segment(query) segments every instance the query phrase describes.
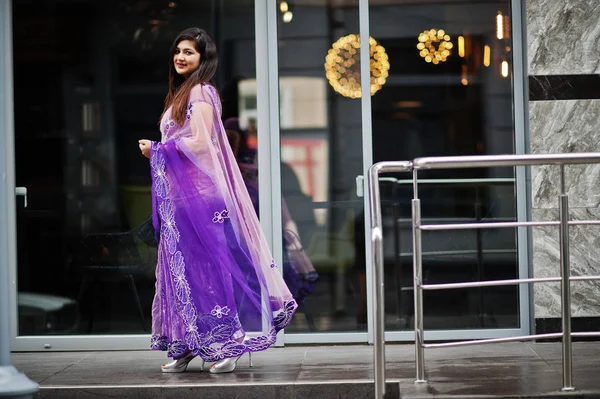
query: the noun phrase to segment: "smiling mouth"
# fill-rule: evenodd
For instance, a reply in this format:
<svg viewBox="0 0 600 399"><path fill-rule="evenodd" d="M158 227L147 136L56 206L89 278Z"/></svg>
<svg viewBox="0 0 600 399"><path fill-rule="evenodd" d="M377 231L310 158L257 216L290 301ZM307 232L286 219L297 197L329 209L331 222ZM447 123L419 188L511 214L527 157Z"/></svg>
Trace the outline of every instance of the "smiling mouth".
<svg viewBox="0 0 600 399"><path fill-rule="evenodd" d="M183 68L187 65L177 63L176 66L180 68Z"/></svg>

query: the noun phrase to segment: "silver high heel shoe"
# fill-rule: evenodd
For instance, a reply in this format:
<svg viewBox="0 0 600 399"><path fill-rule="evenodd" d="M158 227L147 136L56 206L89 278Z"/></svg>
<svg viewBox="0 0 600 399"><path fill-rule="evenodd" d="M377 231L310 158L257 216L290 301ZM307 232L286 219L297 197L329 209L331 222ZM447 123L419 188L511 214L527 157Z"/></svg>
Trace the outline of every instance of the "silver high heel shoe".
<svg viewBox="0 0 600 399"><path fill-rule="evenodd" d="M163 364L161 368L162 372L167 373L180 373L186 371L188 365L191 360L197 356L190 352L185 356L181 358L172 361L166 364ZM202 360L201 371L203 371L205 362L206 361Z"/></svg>
<svg viewBox="0 0 600 399"><path fill-rule="evenodd" d="M240 357L234 358L228 358L220 360L216 362L210 367L209 372L215 374L222 373L226 373L233 372L237 366L237 362L243 355L238 356ZM253 367L251 355L252 353L248 351L249 359L249 367Z"/></svg>

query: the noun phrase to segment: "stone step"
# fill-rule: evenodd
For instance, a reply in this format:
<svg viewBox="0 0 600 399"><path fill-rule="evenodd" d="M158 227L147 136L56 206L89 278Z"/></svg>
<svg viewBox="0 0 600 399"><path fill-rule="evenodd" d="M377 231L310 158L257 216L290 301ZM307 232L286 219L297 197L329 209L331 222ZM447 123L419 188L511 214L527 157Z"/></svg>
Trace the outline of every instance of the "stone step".
<svg viewBox="0 0 600 399"><path fill-rule="evenodd" d="M366 345L333 345L329 346L290 346L283 348L273 348L253 355L254 367L250 368L246 356L239 360L236 371L226 374L212 374L200 369L200 361L194 358L185 373L168 374L160 372L160 365L166 361L165 353L150 351L12 353L11 360L14 366L40 385L39 398L214 398L374 398L373 369L373 347ZM600 345L596 342L578 342L573 344L573 381L577 391L569 393L562 393L561 343L512 343L426 350L425 354L426 384L415 384L414 346L409 344L387 344L386 349L387 398L417 399L542 398L600 398Z"/></svg>
<svg viewBox="0 0 600 399"><path fill-rule="evenodd" d="M42 386L37 398L44 399L88 399L109 398L138 399L142 398L181 399L223 399L232 398L265 399L313 398L318 399L349 398L361 398L369 399L375 397L373 382L363 381L349 382L332 381L324 383L283 383L277 384L256 382L243 384L227 385L206 384L127 386L58 386L54 387ZM399 399L399 382L386 384L386 398Z"/></svg>

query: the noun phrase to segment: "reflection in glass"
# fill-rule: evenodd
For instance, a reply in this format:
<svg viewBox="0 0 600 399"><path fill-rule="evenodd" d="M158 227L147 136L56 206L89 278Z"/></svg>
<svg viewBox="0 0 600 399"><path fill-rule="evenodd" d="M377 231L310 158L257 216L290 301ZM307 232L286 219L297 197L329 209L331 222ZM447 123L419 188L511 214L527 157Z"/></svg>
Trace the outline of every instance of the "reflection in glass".
<svg viewBox="0 0 600 399"><path fill-rule="evenodd" d="M162 111L167 88L168 51L176 34L189 26L201 26L213 37L221 54L219 71L214 83L221 93L224 117L237 116L243 96L238 94L238 81L255 77L254 24L254 1L226 1L221 3L184 0L175 2L161 1L39 1L25 0L13 2L16 184L28 188L28 204L17 201L19 335L60 334L119 334L148 333L155 278L156 250L144 229L151 211L149 162L140 155L137 143L139 138L160 139L158 119ZM31 80L42 71L44 78Z"/></svg>
<svg viewBox="0 0 600 399"><path fill-rule="evenodd" d="M362 174L362 138L360 101L337 93L331 85L331 77L341 84L360 85L360 76L352 71L353 65L359 61L355 48L349 39L342 43L338 54L329 55L330 64L326 65L328 53L338 39L356 37L358 30L358 7L334 7L325 3L294 1L293 20L279 24L279 53L281 184L282 201L289 211L289 222L286 227L295 231L302 245L302 250L319 276L313 290L307 293L287 332L366 331L366 298L363 287L365 274L363 200L356 196L355 177ZM292 253L284 236L284 257ZM326 76L326 67L330 67L330 76ZM287 267L295 268L293 260Z"/></svg>
<svg viewBox="0 0 600 399"><path fill-rule="evenodd" d="M102 2L21 0L13 2L16 169L16 185L29 188L27 208L19 197L17 219L19 314L19 335L147 333L154 286L155 248L144 242L141 228L151 212L148 162L141 157L136 142L141 137L159 139L157 124L166 91L167 52L175 33L193 24L205 28L217 42L221 63L215 83L223 101L223 119L246 136L237 140L239 159L252 179L258 171L252 168L256 150L256 93L253 1ZM360 31L357 2L296 1L278 3L278 46L280 83L281 171L285 250L288 267L298 257L295 277L306 274L305 299L288 332L366 331L367 305L363 198L356 196L356 177L363 174L363 150L360 101L339 95L326 80L326 54L337 40ZM512 105L510 12L508 0L481 2L415 2L370 0L371 35L385 51L390 66L385 83L372 97L373 121L373 161L410 159L421 156L512 153L514 147ZM430 221L515 219L515 193L512 170L484 170L435 171L419 175L427 181L421 189L423 216ZM424 236L426 282L517 277L515 232L507 230ZM411 329L412 304L409 224L411 189L400 174L383 181L387 291L387 329ZM518 297L516 287L458 291L425 295L426 328L490 328L518 326ZM432 29L444 31L452 44L444 62L427 62L420 54L418 36ZM44 79L31 81L43 69ZM450 184L447 179L461 179L461 184Z"/></svg>
<svg viewBox="0 0 600 399"><path fill-rule="evenodd" d="M401 2L371 2L370 15L371 34L385 47L390 59L390 75L386 84L372 99L373 161L408 160L425 156L504 154L514 152L512 82L507 78L512 60L508 0L488 2L456 2L432 1L425 5ZM506 221L516 219L514 172L511 168L481 169L434 170L419 172L419 195L421 199L423 223ZM515 229L427 232L423 234L424 277L425 283L434 283L517 278L518 272ZM408 330L413 328L413 299L411 213L412 183L407 175L389 174L380 183L383 196L384 243L386 283L386 329L391 330ZM452 290L428 291L424 293L425 328L430 330L506 328L519 328L519 307L518 288L513 286Z"/></svg>

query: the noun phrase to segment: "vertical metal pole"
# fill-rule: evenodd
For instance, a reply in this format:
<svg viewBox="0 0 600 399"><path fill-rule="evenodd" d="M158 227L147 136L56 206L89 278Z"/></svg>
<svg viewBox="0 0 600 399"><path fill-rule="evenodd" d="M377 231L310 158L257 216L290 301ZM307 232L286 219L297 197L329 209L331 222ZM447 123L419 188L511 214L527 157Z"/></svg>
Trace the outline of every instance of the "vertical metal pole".
<svg viewBox="0 0 600 399"><path fill-rule="evenodd" d="M13 151L11 136L14 132L12 121L13 98L12 79L12 53L11 0L0 0L0 54L4 55L0 65L0 397L21 398L32 398L38 390L38 385L30 380L23 374L18 372L11 364L10 358L11 314L10 302L11 284L16 284L15 280L11 282L9 270L10 262L9 237L15 231L9 231L9 223L11 208L9 204L9 196L15 196L14 184L8 173L9 167L9 152Z"/></svg>
<svg viewBox="0 0 600 399"><path fill-rule="evenodd" d="M419 227L421 223L421 214L420 201L418 198L418 190L417 169L413 170L413 184L414 198L412 202L413 245L413 268L414 280L413 284L414 302L414 318L415 340L415 355L416 383L422 383L426 382L425 373L423 341L424 343L423 330L423 293L421 289L422 283L422 248L421 231Z"/></svg>
<svg viewBox="0 0 600 399"><path fill-rule="evenodd" d="M572 380L572 358L571 325L571 305L570 282L570 264L569 241L569 222L568 195L566 194L564 165L561 165L560 169L561 189L561 193L559 197L560 241L561 288L561 309L563 340L562 338L563 382L563 386L562 391L574 391Z"/></svg>
<svg viewBox="0 0 600 399"><path fill-rule="evenodd" d="M398 183L394 181L392 191L392 215L394 235L394 271L396 290L396 315L398 320L400 320L402 315L402 307L403 303L402 298L402 268L400 254L401 250L400 241L399 217L400 215L399 208L400 206L398 196Z"/></svg>
<svg viewBox="0 0 600 399"><path fill-rule="evenodd" d="M372 265L374 272L372 290L374 297L372 304L372 311L374 319L373 341L374 345L374 367L375 399L383 399L385 392L385 368L384 305L384 278L382 224L379 183L378 178L380 169L377 165L373 165L370 169L367 177L368 181L370 208L372 256Z"/></svg>
<svg viewBox="0 0 600 399"><path fill-rule="evenodd" d="M360 101L361 111L363 174L368 177L370 167L373 163L372 114L372 108L370 90L371 85L370 80L371 73L370 68L370 51L369 40L367 39L364 46L360 46L360 78L361 92L368 95L361 95ZM362 38L369 38L370 34L369 0L359 0L359 36ZM367 264L367 295L368 301L377 300L374 292L370 292L374 284L373 280L374 276L374 265ZM368 313L368 339L372 341L374 332L370 330L370 326L377 325L373 321L374 314ZM371 252L371 245L366 245L365 259L373 259L373 255ZM373 223L365 216L365 231L369 230ZM335 28L330 31L340 34L345 29ZM365 214L367 217L369 206L365 197ZM332 2L328 2L328 9L333 8ZM371 240L371 236L365 235L365 240ZM338 23L331 21L332 26Z"/></svg>
<svg viewBox="0 0 600 399"><path fill-rule="evenodd" d="M278 9L271 0L255 0L256 79L257 83L257 132L258 142L257 155L259 172L258 181L260 195L259 206L260 223L268 242L271 246L275 261L283 271L283 243L281 237L282 226L281 211L281 181L279 103L278 44L277 16ZM283 345L285 330L278 332L276 345ZM262 303L268 303L269 299L263 295Z"/></svg>
<svg viewBox="0 0 600 399"><path fill-rule="evenodd" d="M6 366L10 366L10 316L11 312L10 305L10 291L8 238L9 235L7 219L8 213L7 199L9 195L13 195L9 192L6 174L5 137L8 133L3 128L0 132L0 367ZM0 106L5 102L1 100L4 97L0 91ZM0 122L2 119L3 114L0 114ZM2 391L0 382L0 393Z"/></svg>
<svg viewBox="0 0 600 399"><path fill-rule="evenodd" d="M561 195L565 195L567 194L566 192L565 165L560 165L560 189Z"/></svg>
<svg viewBox="0 0 600 399"><path fill-rule="evenodd" d="M476 239L477 261L477 275L478 281L483 281L483 248L482 229L476 229ZM475 213L476 221L479 223L483 217L480 190L481 185L475 185ZM478 288L479 304L479 311L480 327L485 328L484 290L483 286Z"/></svg>
<svg viewBox="0 0 600 399"><path fill-rule="evenodd" d="M529 103L527 40L527 0L510 0L512 33L513 95L515 150L515 154L525 154L530 152ZM531 167L518 166L514 170L516 181L516 216L518 221L532 220L532 200ZM517 228L518 274L519 278L533 276L533 242L532 227L522 227ZM523 335L535 334L534 300L529 300L534 297L534 284L520 284L518 289L520 329Z"/></svg>
<svg viewBox="0 0 600 399"><path fill-rule="evenodd" d="M13 133L8 121L9 115L9 103L13 98L12 93L9 93L8 80L11 79L8 60L12 60L8 41L12 37L12 33L6 25L10 18L10 0L0 0L0 47L0 54L7 54L6 61L0 64L0 366L10 366L10 316L9 263L8 238L10 233L8 219L9 214L8 195L15 195L10 192L10 183L8 177L8 152L13 150L9 148L8 135Z"/></svg>

